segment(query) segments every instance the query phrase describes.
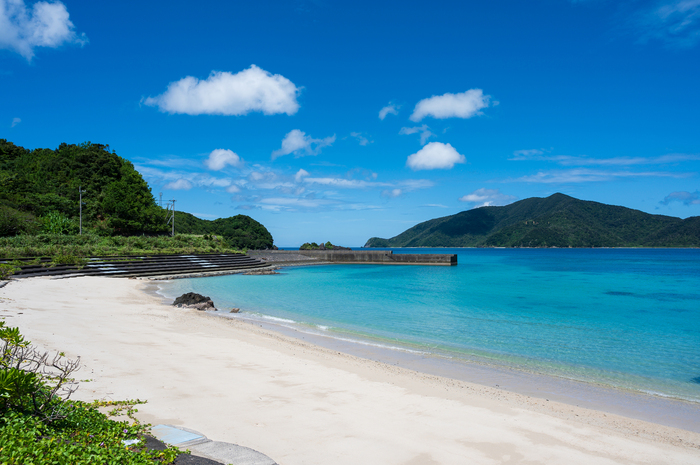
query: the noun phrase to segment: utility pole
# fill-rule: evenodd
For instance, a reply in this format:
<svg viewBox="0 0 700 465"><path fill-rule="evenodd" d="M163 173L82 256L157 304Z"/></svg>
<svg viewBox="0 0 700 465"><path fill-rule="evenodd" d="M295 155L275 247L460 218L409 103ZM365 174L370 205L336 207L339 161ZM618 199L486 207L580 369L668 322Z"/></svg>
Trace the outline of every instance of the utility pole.
<svg viewBox="0 0 700 465"><path fill-rule="evenodd" d="M161 208L162 208L162 199L163 193L161 192L159 193L160 201L159 203Z"/></svg>
<svg viewBox="0 0 700 465"><path fill-rule="evenodd" d="M79 186L79 216L80 220L79 221L80 227L79 234L82 235L82 204L83 206L82 198L82 194L86 191L82 190L82 186Z"/></svg>
<svg viewBox="0 0 700 465"><path fill-rule="evenodd" d="M175 232L175 205L176 199L171 199L166 206L166 210L170 213L168 216L168 221L165 223L168 224L172 221L172 229L171 236L175 237L174 236Z"/></svg>

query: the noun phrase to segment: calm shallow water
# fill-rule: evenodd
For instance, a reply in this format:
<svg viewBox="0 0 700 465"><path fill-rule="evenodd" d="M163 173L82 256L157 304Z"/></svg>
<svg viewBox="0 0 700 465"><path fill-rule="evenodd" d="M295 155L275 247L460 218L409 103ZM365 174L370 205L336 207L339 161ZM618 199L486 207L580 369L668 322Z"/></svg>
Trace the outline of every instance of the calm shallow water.
<svg viewBox="0 0 700 465"><path fill-rule="evenodd" d="M503 366L534 372L700 402L700 250L689 249L394 249L394 253L458 253L458 267L343 265L286 268L280 276L225 276L172 281L164 289L170 298L192 290L212 297L219 308L241 307L243 316L271 321L333 337Z"/></svg>

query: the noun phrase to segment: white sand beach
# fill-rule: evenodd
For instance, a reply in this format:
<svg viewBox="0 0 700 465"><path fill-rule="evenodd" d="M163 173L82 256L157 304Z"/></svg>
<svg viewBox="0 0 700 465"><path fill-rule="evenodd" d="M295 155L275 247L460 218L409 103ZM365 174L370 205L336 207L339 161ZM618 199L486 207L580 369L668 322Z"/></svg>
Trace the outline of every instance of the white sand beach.
<svg viewBox="0 0 700 465"><path fill-rule="evenodd" d="M81 357L82 367L77 377L84 381L73 398L85 400L102 399L141 399L149 402L139 407L139 417L147 422L180 425L205 433L210 439L235 443L258 450L284 465L309 464L568 464L700 464L700 434L486 387L420 373L335 352L240 321L218 318L201 312L164 305L159 297L143 292L147 282L137 280L83 277L57 280L38 278L13 281L0 290L0 316L11 326L16 326L38 347L64 351L68 357Z"/></svg>

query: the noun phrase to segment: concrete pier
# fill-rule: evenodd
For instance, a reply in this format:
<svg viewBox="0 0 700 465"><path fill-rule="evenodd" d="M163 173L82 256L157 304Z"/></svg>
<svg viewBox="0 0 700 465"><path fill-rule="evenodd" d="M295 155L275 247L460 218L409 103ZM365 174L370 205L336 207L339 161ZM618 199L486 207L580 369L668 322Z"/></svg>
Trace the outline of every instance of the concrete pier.
<svg viewBox="0 0 700 465"><path fill-rule="evenodd" d="M348 250L266 250L264 251L249 251L248 254L252 257L279 264L297 262L315 261L342 264L371 264L394 265L426 265L449 266L457 265L457 254L395 254L391 251L379 250L362 250L358 251Z"/></svg>

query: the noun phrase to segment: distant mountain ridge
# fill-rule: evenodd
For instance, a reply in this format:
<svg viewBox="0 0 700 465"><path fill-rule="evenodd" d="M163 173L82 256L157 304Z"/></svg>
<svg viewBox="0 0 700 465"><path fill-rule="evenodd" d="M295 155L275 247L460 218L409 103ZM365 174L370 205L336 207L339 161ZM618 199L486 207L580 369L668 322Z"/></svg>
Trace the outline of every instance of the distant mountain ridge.
<svg viewBox="0 0 700 465"><path fill-rule="evenodd" d="M506 206L492 207L482 207L423 222L390 239L371 237L364 247L700 247L700 217L692 217L685 219L660 215L654 215L624 207L581 200L559 193L544 198L528 198Z"/></svg>

